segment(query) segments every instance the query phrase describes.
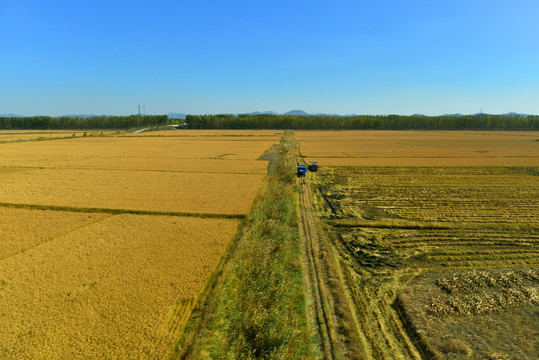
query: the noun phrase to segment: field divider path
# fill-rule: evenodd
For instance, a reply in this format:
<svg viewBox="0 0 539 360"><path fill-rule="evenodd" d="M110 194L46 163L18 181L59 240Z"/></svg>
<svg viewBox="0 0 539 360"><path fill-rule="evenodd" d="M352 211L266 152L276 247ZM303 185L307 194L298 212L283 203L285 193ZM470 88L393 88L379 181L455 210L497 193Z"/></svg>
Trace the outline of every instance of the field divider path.
<svg viewBox="0 0 539 360"><path fill-rule="evenodd" d="M330 321L328 312L329 308L327 302L327 291L321 278L320 269L321 266L317 260L320 256L319 249L316 245L318 238L316 231L312 225L312 219L306 208L308 201L306 191L306 184L300 185L300 195L301 209L300 216L301 222L300 231L303 240L304 252L306 256L307 266L307 270L306 274L308 277L315 309L316 330L320 340L321 349L324 355L324 359L336 359L334 344L335 340L332 335L329 323Z"/></svg>
<svg viewBox="0 0 539 360"><path fill-rule="evenodd" d="M4 203L0 202L0 207L37 210L47 210L71 212L100 213L115 215L123 214L144 215L167 216L189 217L223 219L242 219L246 218L246 214L223 214L203 213L181 212L159 211L124 209L96 208L84 208L64 206L49 205L27 204Z"/></svg>
<svg viewBox="0 0 539 360"><path fill-rule="evenodd" d="M38 247L51 242L64 236L74 232L95 224L102 221L114 216L114 214L108 214L108 216L104 216L98 219L81 225L60 234L53 236L53 237L31 246L27 248L21 250L15 253L10 254L2 258L0 258L0 262L19 255Z"/></svg>

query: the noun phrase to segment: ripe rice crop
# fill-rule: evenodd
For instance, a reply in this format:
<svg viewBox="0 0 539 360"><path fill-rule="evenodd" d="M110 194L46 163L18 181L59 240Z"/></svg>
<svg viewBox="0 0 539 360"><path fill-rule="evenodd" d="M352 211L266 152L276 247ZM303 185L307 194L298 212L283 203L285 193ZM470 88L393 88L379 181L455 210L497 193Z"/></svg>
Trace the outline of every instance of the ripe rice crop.
<svg viewBox="0 0 539 360"><path fill-rule="evenodd" d="M0 189L0 203L41 205L86 208L96 208L175 212L209 213L214 214L246 214L250 208L256 192L264 175L252 174L239 174L154 172L149 171L50 169L18 169L18 171L11 170L6 174L0 170L0 181L3 185Z"/></svg>
<svg viewBox="0 0 539 360"><path fill-rule="evenodd" d="M272 133L254 135L237 133L225 134L199 132L187 137L163 136L159 133L142 136L81 137L49 141L9 142L0 144L0 215L4 221L0 225L0 354L0 358L48 359L53 358L118 358L123 359L166 358L180 337L201 291L235 232L238 221L223 219L247 214L266 171L267 162L256 160L277 140ZM219 219L200 219L209 214Z"/></svg>
<svg viewBox="0 0 539 360"><path fill-rule="evenodd" d="M306 161L318 161L320 166L539 166L539 142L535 141L539 136L538 132L520 132L498 131L483 132L465 131L374 131L296 131L296 136L301 145L300 150Z"/></svg>
<svg viewBox="0 0 539 360"><path fill-rule="evenodd" d="M42 243L52 240L73 230L92 223L109 215L103 214L77 213L69 213L53 211L44 211L21 209L0 208L0 239L0 261L8 257L16 255Z"/></svg>
<svg viewBox="0 0 539 360"><path fill-rule="evenodd" d="M0 130L0 142L24 141L35 140L46 140L70 137L81 137L86 133L87 136L91 136L115 134L117 131L105 130L90 130L86 131L82 130Z"/></svg>
<svg viewBox="0 0 539 360"><path fill-rule="evenodd" d="M262 165L254 161L259 157L275 142L271 139L253 140L249 137L244 137L237 139L220 139L199 137L195 138L169 137L144 137L120 136L118 137L102 137L66 139L52 141L2 144L2 159L0 159L0 166L66 167L129 168L143 169L182 170L182 160L198 161L215 160L230 160L251 161L258 172ZM207 168L211 172L213 166L218 171L219 167L212 161Z"/></svg>
<svg viewBox="0 0 539 360"><path fill-rule="evenodd" d="M253 140L260 138L271 138L271 141L278 142L284 131L274 130L236 130L214 129L182 129L178 130L174 129L172 130L168 130L145 132L127 135L133 137L157 137L161 136L166 137L197 137L207 139L212 137L227 138L249 138Z"/></svg>
<svg viewBox="0 0 539 360"><path fill-rule="evenodd" d="M75 358L161 359L166 357L183 328L197 297L235 231L238 222L233 220L184 218L167 216L126 215L107 216L99 221L0 261L0 358L34 359ZM26 230L25 224L20 222L18 229L0 227L0 239L15 230L22 239ZM54 226L58 221L52 211L46 213L54 217L49 227Z"/></svg>

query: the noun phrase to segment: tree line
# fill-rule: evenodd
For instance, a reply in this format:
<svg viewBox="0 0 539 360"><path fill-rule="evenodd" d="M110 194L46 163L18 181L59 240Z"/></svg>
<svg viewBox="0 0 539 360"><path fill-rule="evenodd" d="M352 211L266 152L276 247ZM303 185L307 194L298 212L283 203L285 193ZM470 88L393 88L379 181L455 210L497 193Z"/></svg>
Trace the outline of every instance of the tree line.
<svg viewBox="0 0 539 360"><path fill-rule="evenodd" d="M309 115L303 116L260 114L253 115L249 114L219 114L217 115L187 115L185 120L188 128L209 129L281 129L304 130L314 129L329 130L365 130L369 129L384 130L535 130L539 130L539 116L535 115L524 116L480 114L476 115L450 116L430 116L378 115L339 116L323 115Z"/></svg>
<svg viewBox="0 0 539 360"><path fill-rule="evenodd" d="M67 129L123 129L136 128L168 124L169 118L165 115L132 115L130 116L106 116L82 117L72 117L68 116L60 117L38 116L30 117L0 117L0 129L8 130L15 129L27 130L36 129L44 130Z"/></svg>
<svg viewBox="0 0 539 360"><path fill-rule="evenodd" d="M528 130L539 131L539 115L524 116L479 114L475 115L449 116L362 115L348 116L312 115L301 116L264 114L219 114L217 115L187 115L185 120L187 128L202 129L281 129L304 130L314 129L327 130L365 130L369 129L384 130ZM50 130L59 129L124 129L145 127L168 124L172 121L165 115L133 115L129 116L61 117L36 116L32 117L0 117L0 130L19 129L25 130L38 129Z"/></svg>

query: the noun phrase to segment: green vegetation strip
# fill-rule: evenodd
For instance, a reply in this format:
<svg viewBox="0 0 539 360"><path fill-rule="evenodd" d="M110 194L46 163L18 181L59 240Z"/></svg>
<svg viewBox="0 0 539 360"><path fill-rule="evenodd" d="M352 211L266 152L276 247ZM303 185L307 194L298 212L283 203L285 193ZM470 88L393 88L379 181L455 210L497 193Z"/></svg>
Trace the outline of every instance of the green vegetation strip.
<svg viewBox="0 0 539 360"><path fill-rule="evenodd" d="M297 130L302 129L307 130L311 129L326 130L363 130L367 129L378 130L512 130L535 131L539 130L539 115L520 116L480 114L475 115L449 116L361 115L345 116L321 115L308 115L302 116L263 114L219 114L215 115L187 115L185 121L189 128L206 129L290 129Z"/></svg>
<svg viewBox="0 0 539 360"><path fill-rule="evenodd" d="M147 126L157 126L167 124L170 119L165 115L132 115L130 116L102 116L82 117L72 116L54 117L44 116L22 117L0 117L0 129L5 130L26 130L39 129L43 130L64 129L122 129L137 128Z"/></svg>
<svg viewBox="0 0 539 360"><path fill-rule="evenodd" d="M195 316L186 329L183 340L178 344L174 358L207 358L246 359L253 358L302 359L311 357L309 329L306 317L305 292L301 267L301 246L297 218L297 193L295 189L295 157L297 150L292 132L286 132L280 144L280 160L265 179L251 212L240 230L228 254L222 273L195 312Z"/></svg>
<svg viewBox="0 0 539 360"><path fill-rule="evenodd" d="M243 214L222 214L202 213L180 212L154 211L141 210L119 209L97 208L86 208L62 206L46 205L24 204L2 203L0 201L0 207L4 207L39 210L47 210L71 212L99 213L103 213L115 215L120 214L150 215L169 216L191 217L206 218L237 219L243 219L247 216Z"/></svg>

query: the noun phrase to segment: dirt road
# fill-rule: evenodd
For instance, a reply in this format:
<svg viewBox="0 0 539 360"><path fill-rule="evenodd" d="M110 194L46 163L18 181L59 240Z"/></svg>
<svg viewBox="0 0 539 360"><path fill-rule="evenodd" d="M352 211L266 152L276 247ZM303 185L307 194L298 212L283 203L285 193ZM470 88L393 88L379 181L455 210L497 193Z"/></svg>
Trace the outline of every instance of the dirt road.
<svg viewBox="0 0 539 360"><path fill-rule="evenodd" d="M313 331L317 338L319 357L323 359L340 359L344 358L357 359L367 358L363 348L363 341L359 338L358 331L350 305L332 247L320 222L313 211L312 198L310 187L301 180L298 180L300 201L300 230L303 243L304 272L308 290L308 310L312 323Z"/></svg>
<svg viewBox="0 0 539 360"><path fill-rule="evenodd" d="M310 185L299 183L300 211L300 229L304 245L304 266L308 287L311 291L309 308L320 346L320 358L327 359L420 359L424 357L416 347L413 340L409 335L398 309L394 305L394 290L390 284L371 286L372 279L366 282L364 277L371 277L358 261L352 249L348 249L338 238L332 238L324 229L313 208Z"/></svg>

